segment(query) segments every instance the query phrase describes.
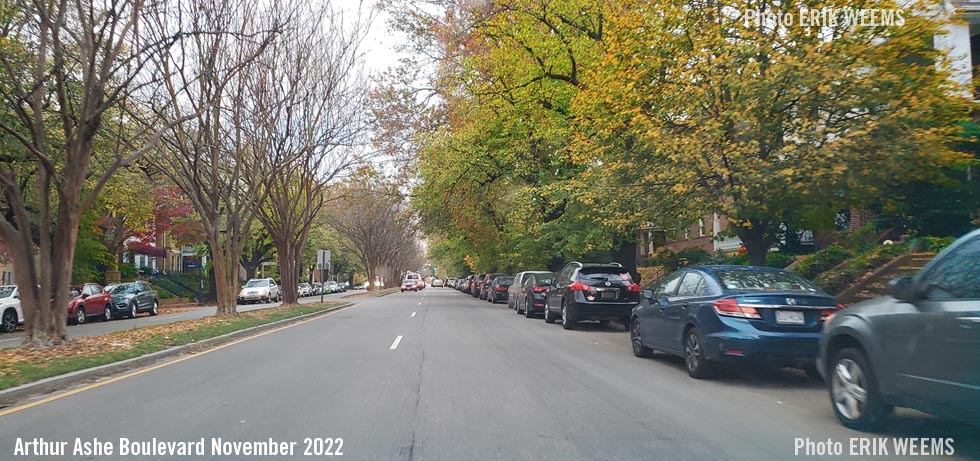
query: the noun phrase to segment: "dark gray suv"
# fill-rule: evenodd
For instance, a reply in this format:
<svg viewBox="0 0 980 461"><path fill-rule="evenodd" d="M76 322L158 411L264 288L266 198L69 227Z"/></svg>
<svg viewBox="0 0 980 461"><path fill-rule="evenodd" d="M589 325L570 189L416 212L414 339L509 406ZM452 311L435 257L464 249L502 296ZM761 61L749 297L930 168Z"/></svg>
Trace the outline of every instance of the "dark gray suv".
<svg viewBox="0 0 980 461"><path fill-rule="evenodd" d="M892 295L870 300L841 311L826 325L820 346L819 368L826 379L834 412L845 426L856 429L874 429L896 407L908 407L939 416L980 424L980 230L965 235L937 256L915 276L892 280Z"/></svg>

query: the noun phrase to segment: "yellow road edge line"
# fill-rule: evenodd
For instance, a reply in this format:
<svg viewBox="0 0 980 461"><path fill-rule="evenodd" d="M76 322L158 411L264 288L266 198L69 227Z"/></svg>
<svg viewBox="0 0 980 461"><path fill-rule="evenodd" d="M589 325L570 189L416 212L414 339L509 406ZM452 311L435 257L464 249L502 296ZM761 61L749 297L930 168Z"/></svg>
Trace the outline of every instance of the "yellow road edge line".
<svg viewBox="0 0 980 461"><path fill-rule="evenodd" d="M324 318L354 306L352 304L331 310L323 315L309 319L303 320L229 342L204 351L198 352L162 363L114 377L101 381L25 404L0 411L0 417L11 414L94 389L133 377L187 360L198 357L256 338Z"/></svg>

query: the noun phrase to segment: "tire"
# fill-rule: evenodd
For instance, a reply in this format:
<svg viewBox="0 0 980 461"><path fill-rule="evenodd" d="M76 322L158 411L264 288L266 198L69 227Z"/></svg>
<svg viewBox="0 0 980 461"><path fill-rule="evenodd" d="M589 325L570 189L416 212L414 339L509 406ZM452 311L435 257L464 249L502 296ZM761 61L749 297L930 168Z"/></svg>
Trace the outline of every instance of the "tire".
<svg viewBox="0 0 980 461"><path fill-rule="evenodd" d="M150 312L150 316L154 316L158 315L158 301L154 299Z"/></svg>
<svg viewBox="0 0 980 461"><path fill-rule="evenodd" d="M704 379L709 377L711 372L711 365L705 357L704 352L703 340L697 328L691 328L685 336L684 347L684 353L685 367L689 375L695 379Z"/></svg>
<svg viewBox="0 0 980 461"><path fill-rule="evenodd" d="M639 319L633 319L632 322L627 322L630 326L630 334L633 353L636 357L645 358L649 358L653 357L654 353L653 349L643 345L640 333L640 323Z"/></svg>
<svg viewBox="0 0 980 461"><path fill-rule="evenodd" d="M563 300L561 309L562 313L562 325L563 329L568 330L573 330L575 326L575 319L570 317L572 316L568 311L566 303Z"/></svg>
<svg viewBox="0 0 980 461"><path fill-rule="evenodd" d="M269 303L270 301L270 297L262 297L261 299L260 297L260 302L263 303Z"/></svg>
<svg viewBox="0 0 980 461"><path fill-rule="evenodd" d="M5 310L0 321L0 332L7 333L12 333L16 330L18 319L16 311L12 308Z"/></svg>
<svg viewBox="0 0 980 461"><path fill-rule="evenodd" d="M828 368L828 390L834 412L844 426L857 430L871 430L878 428L891 411L892 407L884 403L872 368L863 351L858 348L846 348L838 351L833 357ZM863 402L860 400L863 392Z"/></svg>
<svg viewBox="0 0 980 461"><path fill-rule="evenodd" d="M544 321L549 324L553 324L557 321L556 320L551 311L550 307L546 301L545 306Z"/></svg>
<svg viewBox="0 0 980 461"><path fill-rule="evenodd" d="M79 325L84 324L87 318L85 311L84 306L77 306L76 312L74 320L74 324Z"/></svg>
<svg viewBox="0 0 980 461"><path fill-rule="evenodd" d="M138 312L138 306L136 302L134 301L131 306L130 308L129 317L134 319L137 318Z"/></svg>
<svg viewBox="0 0 980 461"><path fill-rule="evenodd" d="M531 304L529 300L525 300L525 305L524 314L526 318L532 318L532 314L530 310Z"/></svg>
<svg viewBox="0 0 980 461"><path fill-rule="evenodd" d="M105 305L102 317L102 321L109 321L113 319L112 310L112 309L111 305Z"/></svg>

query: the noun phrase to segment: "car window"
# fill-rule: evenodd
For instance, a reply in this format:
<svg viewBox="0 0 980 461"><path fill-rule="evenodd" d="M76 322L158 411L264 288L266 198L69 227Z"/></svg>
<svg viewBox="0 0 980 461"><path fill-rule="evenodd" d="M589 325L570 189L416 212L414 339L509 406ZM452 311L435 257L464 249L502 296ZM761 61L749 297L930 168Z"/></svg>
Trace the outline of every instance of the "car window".
<svg viewBox="0 0 980 461"><path fill-rule="evenodd" d="M15 286L0 286L0 298L6 298L12 296Z"/></svg>
<svg viewBox="0 0 980 461"><path fill-rule="evenodd" d="M96 286L90 285L86 285L83 290L83 293L90 295L95 295L99 293L99 291Z"/></svg>
<svg viewBox="0 0 980 461"><path fill-rule="evenodd" d="M269 281L267 280L260 280L252 279L254 280L250 280L246 283L245 287L249 288L264 287L269 286Z"/></svg>
<svg viewBox="0 0 980 461"><path fill-rule="evenodd" d="M129 283L120 284L115 286L111 289L111 294L122 294L129 293L134 291L134 284Z"/></svg>
<svg viewBox="0 0 980 461"><path fill-rule="evenodd" d="M658 296L663 295L672 296L676 291L678 285L684 273L676 273L670 275L664 282L660 284L656 293Z"/></svg>
<svg viewBox="0 0 980 461"><path fill-rule="evenodd" d="M813 284L799 276L785 271L740 269L736 270L725 270L713 272L724 287L729 290L746 291L791 291L814 292L819 291Z"/></svg>
<svg viewBox="0 0 980 461"><path fill-rule="evenodd" d="M934 265L932 269L924 276L920 286L924 288L924 297L929 300L937 301L973 299L980 299L980 255L980 237L975 237L957 247Z"/></svg>
<svg viewBox="0 0 980 461"><path fill-rule="evenodd" d="M704 296L704 280L702 276L695 272L687 272L679 285L677 292L677 296Z"/></svg>

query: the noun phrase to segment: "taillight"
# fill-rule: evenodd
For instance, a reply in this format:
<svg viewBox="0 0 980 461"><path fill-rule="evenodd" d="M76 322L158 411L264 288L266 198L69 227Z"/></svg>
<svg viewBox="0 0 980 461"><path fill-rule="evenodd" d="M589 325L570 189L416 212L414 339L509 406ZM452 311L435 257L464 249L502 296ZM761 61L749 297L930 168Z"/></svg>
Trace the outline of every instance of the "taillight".
<svg viewBox="0 0 980 461"><path fill-rule="evenodd" d="M504 286L497 286L495 290L499 292L507 291L508 289L508 287Z"/></svg>
<svg viewBox="0 0 980 461"><path fill-rule="evenodd" d="M545 286L535 286L531 288L532 293L543 293L547 291L549 289Z"/></svg>
<svg viewBox="0 0 980 461"><path fill-rule="evenodd" d="M830 309L821 311L821 315L820 320L824 322L828 322L832 320L838 310L846 309L845 305L838 303L835 309Z"/></svg>
<svg viewBox="0 0 980 461"><path fill-rule="evenodd" d="M639 293L640 291L640 287L637 283L632 283L626 287L626 291L628 292Z"/></svg>
<svg viewBox="0 0 980 461"><path fill-rule="evenodd" d="M761 319L761 317L755 308L739 305L736 299L732 298L726 298L714 302L713 305L715 311L718 315L741 318L754 319Z"/></svg>
<svg viewBox="0 0 980 461"><path fill-rule="evenodd" d="M575 282L571 284L567 287L572 291L580 291L585 292L589 291L590 287L587 285L580 282Z"/></svg>

